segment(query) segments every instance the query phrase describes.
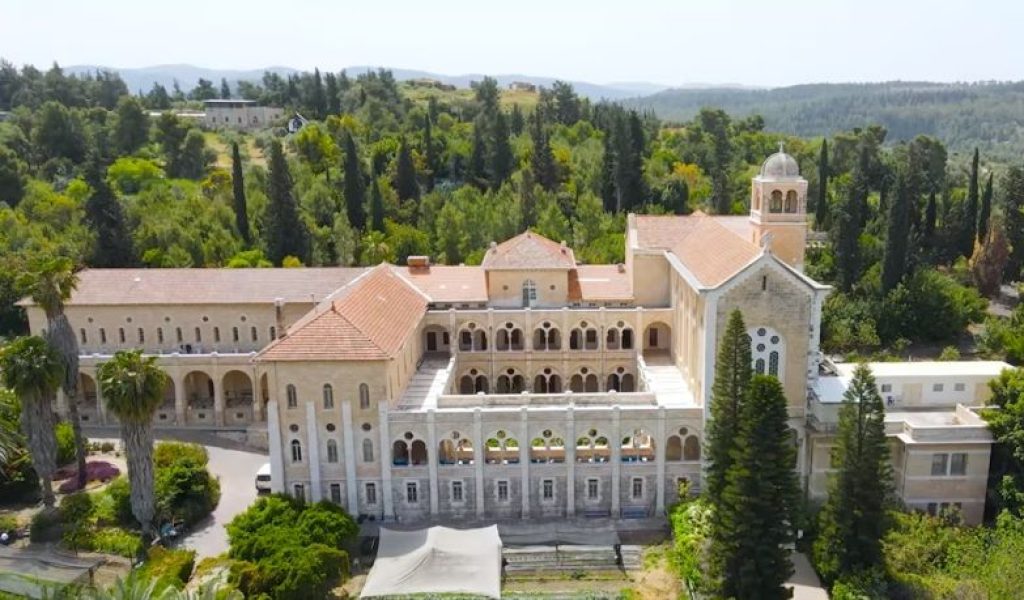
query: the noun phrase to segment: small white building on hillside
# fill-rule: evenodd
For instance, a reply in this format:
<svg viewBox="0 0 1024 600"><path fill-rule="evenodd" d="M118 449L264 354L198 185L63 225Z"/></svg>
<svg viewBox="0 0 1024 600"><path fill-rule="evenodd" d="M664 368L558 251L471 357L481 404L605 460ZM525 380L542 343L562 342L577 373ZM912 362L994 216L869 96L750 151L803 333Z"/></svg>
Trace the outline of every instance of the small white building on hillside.
<svg viewBox="0 0 1024 600"><path fill-rule="evenodd" d="M225 128L245 130L259 129L267 127L282 119L284 112L282 108L261 106L253 100L233 99L213 99L204 101L205 113L203 124L208 128Z"/></svg>

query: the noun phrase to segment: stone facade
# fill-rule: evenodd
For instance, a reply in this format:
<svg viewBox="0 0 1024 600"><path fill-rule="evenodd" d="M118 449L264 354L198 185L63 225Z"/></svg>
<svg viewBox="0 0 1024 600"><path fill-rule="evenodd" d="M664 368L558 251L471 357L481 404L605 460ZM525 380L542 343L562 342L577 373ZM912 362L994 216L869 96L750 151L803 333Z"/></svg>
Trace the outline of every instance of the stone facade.
<svg viewBox="0 0 1024 600"><path fill-rule="evenodd" d="M823 362L819 349L821 306L830 289L802 275L806 188L792 158L780 152L768 159L752 186L751 217L628 217L625 265L580 267L566 246L528 232L489 249L481 267L431 267L425 257L411 257L409 267L381 266L366 270L145 271L144 275L88 270L66 310L82 344L82 410L91 422L111 423L95 385L95 367L118 349L141 347L172 374L156 426L249 430L269 440L274 490L341 503L352 513L387 520L607 517L631 518L661 515L676 498L681 481L701 489L702 455L718 341L733 310L742 310L751 337L755 370L779 377L786 393L798 469L812 500L825 494L838 407L851 367ZM984 403L986 379L999 373L1002 364L948 363L939 371L910 363L878 367L880 391L891 401L889 419L897 492L909 505L929 511L959 505L967 522L981 520L991 437L971 408ZM46 326L40 309L27 305L34 333ZM178 287L193 286L163 303Z"/></svg>

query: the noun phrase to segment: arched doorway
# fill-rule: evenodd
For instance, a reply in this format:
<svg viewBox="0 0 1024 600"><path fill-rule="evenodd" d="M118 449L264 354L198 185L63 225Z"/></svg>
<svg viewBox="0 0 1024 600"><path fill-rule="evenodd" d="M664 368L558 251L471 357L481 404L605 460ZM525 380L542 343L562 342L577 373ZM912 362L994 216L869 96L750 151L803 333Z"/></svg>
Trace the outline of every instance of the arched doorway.
<svg viewBox="0 0 1024 600"><path fill-rule="evenodd" d="M671 347L671 328L666 324L662 322L656 322L648 325L644 331L643 342L643 347L645 354L667 354Z"/></svg>
<svg viewBox="0 0 1024 600"><path fill-rule="evenodd" d="M444 328L437 325L429 325L424 330L424 352L432 355L443 356L450 354L450 333Z"/></svg>
<svg viewBox="0 0 1024 600"><path fill-rule="evenodd" d="M96 381L90 376L84 373L80 373L78 391L79 392L78 405L80 419L83 423L90 424L96 424L100 423L100 412L98 391Z"/></svg>
<svg viewBox="0 0 1024 600"><path fill-rule="evenodd" d="M247 424L253 422L253 388L252 381L249 375L239 370L232 370L225 374L222 381L225 404L225 412L224 419L225 423L230 425Z"/></svg>
<svg viewBox="0 0 1024 600"><path fill-rule="evenodd" d="M155 414L154 420L155 426L176 424L175 383L173 377L167 376L165 386L163 392L162 401Z"/></svg>
<svg viewBox="0 0 1024 600"><path fill-rule="evenodd" d="M191 371L184 376L183 381L186 403L186 424L211 425L215 424L214 409L214 382L208 374L202 371Z"/></svg>

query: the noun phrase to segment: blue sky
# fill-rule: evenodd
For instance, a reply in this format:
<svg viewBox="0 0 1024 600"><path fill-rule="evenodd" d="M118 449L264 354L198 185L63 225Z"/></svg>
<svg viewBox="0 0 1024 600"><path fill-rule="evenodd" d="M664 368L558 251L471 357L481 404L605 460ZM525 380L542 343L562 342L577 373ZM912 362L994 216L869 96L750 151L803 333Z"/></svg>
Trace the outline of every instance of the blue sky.
<svg viewBox="0 0 1024 600"><path fill-rule="evenodd" d="M595 82L648 81L672 85L692 83L733 83L768 86L827 81L1024 79L1024 0L854 0L632 0L616 2L560 0L502 2L444 0L406 1L250 0L243 2L224 0L157 2L150 0L2 0L0 11L0 56L18 64L99 64L126 68L179 62L218 68L258 68L273 65L328 69L354 65L381 65L451 73L521 73Z"/></svg>

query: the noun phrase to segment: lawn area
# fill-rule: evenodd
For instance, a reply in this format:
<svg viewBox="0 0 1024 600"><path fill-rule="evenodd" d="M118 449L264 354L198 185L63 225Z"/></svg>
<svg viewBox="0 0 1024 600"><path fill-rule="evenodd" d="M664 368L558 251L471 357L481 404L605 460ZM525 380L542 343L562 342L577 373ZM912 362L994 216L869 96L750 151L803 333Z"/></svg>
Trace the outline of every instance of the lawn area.
<svg viewBox="0 0 1024 600"><path fill-rule="evenodd" d="M213 166L230 171L232 162L230 141L225 139L219 131L204 131L206 145L216 153L216 159ZM248 155L250 164L266 167L266 159L262 151L256 146L254 136L240 136L240 150L243 156Z"/></svg>

